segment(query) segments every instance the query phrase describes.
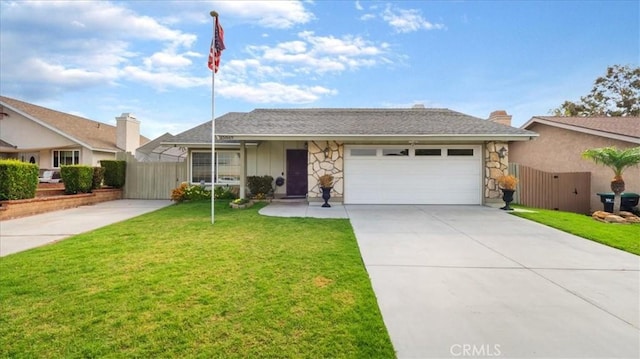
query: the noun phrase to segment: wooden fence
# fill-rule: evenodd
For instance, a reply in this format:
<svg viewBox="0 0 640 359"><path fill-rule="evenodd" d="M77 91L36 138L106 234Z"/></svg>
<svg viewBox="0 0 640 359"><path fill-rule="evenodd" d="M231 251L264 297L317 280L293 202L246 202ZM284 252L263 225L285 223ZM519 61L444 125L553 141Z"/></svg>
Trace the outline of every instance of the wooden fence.
<svg viewBox="0 0 640 359"><path fill-rule="evenodd" d="M514 199L514 203L518 203L526 206L540 208L549 209L588 214L590 211L590 206L591 176L590 172L573 172L553 173L541 171L533 168L513 163L509 165L509 173L519 178L519 182Z"/></svg>
<svg viewBox="0 0 640 359"><path fill-rule="evenodd" d="M187 181L187 162L138 162L133 155L126 153L118 153L117 160L124 160L127 162L126 171L126 177L124 189L123 198L132 199L170 199L171 190L179 186L181 182Z"/></svg>

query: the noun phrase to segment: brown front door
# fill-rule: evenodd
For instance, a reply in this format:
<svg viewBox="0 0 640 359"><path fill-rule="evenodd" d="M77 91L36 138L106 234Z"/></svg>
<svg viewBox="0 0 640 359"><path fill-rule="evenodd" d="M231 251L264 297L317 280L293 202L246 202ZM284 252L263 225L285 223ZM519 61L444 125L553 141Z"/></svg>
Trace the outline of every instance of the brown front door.
<svg viewBox="0 0 640 359"><path fill-rule="evenodd" d="M307 150L288 149L286 153L286 184L287 196L306 196L307 192L307 183L308 179L307 174L307 169L308 159Z"/></svg>

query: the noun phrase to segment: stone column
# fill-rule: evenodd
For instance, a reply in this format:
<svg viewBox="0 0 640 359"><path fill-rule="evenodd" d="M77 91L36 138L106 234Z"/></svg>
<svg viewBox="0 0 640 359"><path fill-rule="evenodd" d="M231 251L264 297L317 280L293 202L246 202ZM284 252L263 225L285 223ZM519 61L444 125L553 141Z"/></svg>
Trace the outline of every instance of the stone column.
<svg viewBox="0 0 640 359"><path fill-rule="evenodd" d="M485 202L500 202L502 194L499 187L498 180L501 176L508 174L508 143L504 142L490 141L485 144L485 176L484 183L485 187L484 192ZM505 157L501 157L501 148L505 149L502 153L505 153Z"/></svg>
<svg viewBox="0 0 640 359"><path fill-rule="evenodd" d="M321 191L319 185L319 177L328 173L334 177L334 182L332 192L332 197L342 197L344 189L343 174L344 144L334 141L308 141L308 148L309 159L308 170L308 198L321 198Z"/></svg>

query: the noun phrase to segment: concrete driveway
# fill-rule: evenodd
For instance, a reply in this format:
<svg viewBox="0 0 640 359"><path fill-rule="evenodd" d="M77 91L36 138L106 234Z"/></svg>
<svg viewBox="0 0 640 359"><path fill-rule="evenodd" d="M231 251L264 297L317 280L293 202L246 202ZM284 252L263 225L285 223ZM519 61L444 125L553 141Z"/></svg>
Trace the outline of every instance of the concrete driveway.
<svg viewBox="0 0 640 359"><path fill-rule="evenodd" d="M141 215L171 205L171 200L140 200L124 199L105 202L63 210L39 214L26 217L1 221L0 226L0 257L59 241L68 237Z"/></svg>
<svg viewBox="0 0 640 359"><path fill-rule="evenodd" d="M373 206L346 205L347 210L386 325L399 358L503 357L550 358L640 358L640 257L608 247L510 215L494 208L475 206Z"/></svg>

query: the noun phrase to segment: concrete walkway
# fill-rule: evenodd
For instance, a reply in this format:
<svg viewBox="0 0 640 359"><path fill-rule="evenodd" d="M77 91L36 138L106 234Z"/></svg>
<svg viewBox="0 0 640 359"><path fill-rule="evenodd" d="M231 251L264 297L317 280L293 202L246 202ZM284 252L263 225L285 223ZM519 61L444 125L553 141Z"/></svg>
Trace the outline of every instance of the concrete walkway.
<svg viewBox="0 0 640 359"><path fill-rule="evenodd" d="M47 244L59 241L70 236L89 231L147 213L170 205L172 202L168 200L116 200L85 206L14 219L0 222L0 256L4 256Z"/></svg>
<svg viewBox="0 0 640 359"><path fill-rule="evenodd" d="M348 218L345 208L342 204L331 204L331 207L327 208L323 208L320 203L309 204L305 202L273 202L259 210L259 214L267 216L284 217L301 217L324 218Z"/></svg>
<svg viewBox="0 0 640 359"><path fill-rule="evenodd" d="M514 216L493 208L476 206L364 206L346 205L349 216L386 325L399 358L497 357L514 358L640 358L640 257L587 240Z"/></svg>

